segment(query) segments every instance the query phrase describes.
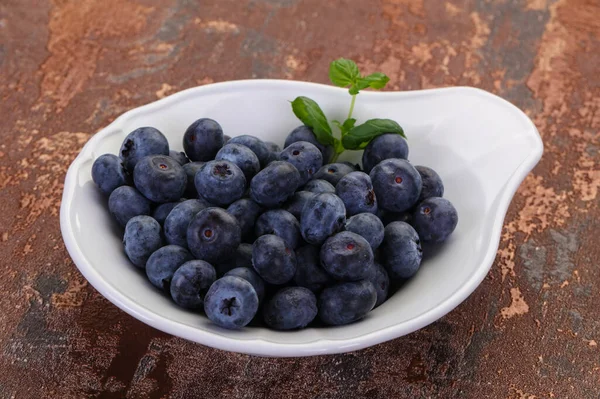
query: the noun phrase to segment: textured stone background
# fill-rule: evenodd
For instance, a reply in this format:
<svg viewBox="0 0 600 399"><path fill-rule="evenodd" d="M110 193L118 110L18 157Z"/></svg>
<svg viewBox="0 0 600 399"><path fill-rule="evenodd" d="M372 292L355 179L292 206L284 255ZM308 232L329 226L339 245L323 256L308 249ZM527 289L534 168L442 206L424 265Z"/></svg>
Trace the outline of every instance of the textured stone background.
<svg viewBox="0 0 600 399"><path fill-rule="evenodd" d="M1 0L0 5L0 273L0 398L145 398L431 398L598 398L600 394L600 282L599 163L600 135L600 2L596 0L378 0L374 1L268 0ZM469 299L449 315L419 332L357 353L302 359L263 359L217 351L162 334L118 310L87 284L70 260L60 237L58 214L65 169L91 135L126 110L189 87L231 79L271 77L326 82L328 62L338 56L354 58L366 72L381 70L393 78L390 89L399 90L469 84L497 93L524 109L537 124L545 143L545 156L517 193L508 213L498 256L487 278Z"/></svg>

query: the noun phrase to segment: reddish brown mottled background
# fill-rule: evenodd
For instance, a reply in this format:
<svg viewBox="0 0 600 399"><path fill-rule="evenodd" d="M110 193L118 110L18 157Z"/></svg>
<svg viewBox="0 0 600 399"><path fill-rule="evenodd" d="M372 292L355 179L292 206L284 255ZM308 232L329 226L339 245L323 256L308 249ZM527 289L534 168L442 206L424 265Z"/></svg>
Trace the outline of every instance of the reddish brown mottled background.
<svg viewBox="0 0 600 399"><path fill-rule="evenodd" d="M0 398L147 398L457 398L598 398L600 394L600 232L599 211L600 165L600 2L596 0L378 0L374 1L270 0L4 0L0 2L0 318ZM519 190L507 216L500 249L488 278L465 303L443 319L416 333L354 354L300 359L264 359L217 351L162 334L118 310L86 283L69 258L60 237L58 213L65 170L89 137L124 111L185 88L231 79L272 77L326 82L329 61L338 55L356 59L365 71L382 70L392 78L391 89L415 89L453 85L472 85L497 93L526 111L536 123L545 141L545 157Z"/></svg>

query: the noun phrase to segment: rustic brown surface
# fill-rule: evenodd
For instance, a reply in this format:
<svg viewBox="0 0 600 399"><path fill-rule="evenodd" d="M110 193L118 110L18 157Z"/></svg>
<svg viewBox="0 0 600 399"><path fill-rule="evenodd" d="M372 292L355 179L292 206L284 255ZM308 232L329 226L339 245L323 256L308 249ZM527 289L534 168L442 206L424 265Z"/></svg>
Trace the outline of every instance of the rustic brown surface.
<svg viewBox="0 0 600 399"><path fill-rule="evenodd" d="M3 0L0 4L0 173L0 273L0 398L174 397L237 398L598 398L600 394L600 278L599 165L600 133L600 3L596 0L379 0L375 1L218 0ZM326 82L328 62L338 56L354 57L366 71L382 70L392 78L391 89L414 89L454 85L472 85L497 93L526 111L537 125L545 142L545 157L519 190L508 213L498 256L486 280L465 303L443 319L416 333L357 353L301 359L263 359L217 351L160 333L117 309L88 285L71 262L60 237L58 213L65 170L89 137L124 111L185 88L223 80L270 77Z"/></svg>

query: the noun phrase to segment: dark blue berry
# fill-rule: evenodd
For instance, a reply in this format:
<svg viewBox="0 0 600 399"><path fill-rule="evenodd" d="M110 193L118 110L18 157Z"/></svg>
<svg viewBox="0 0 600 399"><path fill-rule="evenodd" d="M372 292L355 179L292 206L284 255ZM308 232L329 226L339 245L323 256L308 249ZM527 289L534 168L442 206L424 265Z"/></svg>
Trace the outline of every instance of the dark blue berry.
<svg viewBox="0 0 600 399"><path fill-rule="evenodd" d="M321 264L324 270L336 280L347 281L356 281L364 279L368 277L374 262L374 256L371 248L368 242L361 236L355 233L347 231L343 231L327 239L320 250L320 254Z"/></svg>
<svg viewBox="0 0 600 399"><path fill-rule="evenodd" d="M324 193L326 192L335 193L336 188L332 184L326 180L320 179L313 179L306 183L302 189L302 190L314 193Z"/></svg>
<svg viewBox="0 0 600 399"><path fill-rule="evenodd" d="M183 144L184 150L188 157L192 161L208 161L213 159L218 151L224 145L224 137L222 127L215 121L208 118L202 118L191 124L186 131L183 138Z"/></svg>
<svg viewBox="0 0 600 399"><path fill-rule="evenodd" d="M167 293L170 293L170 286L172 278L176 270L183 264L189 261L193 260L193 256L185 248L174 245L167 245L154 252L149 258L146 264L146 273L148 278L153 285Z"/></svg>
<svg viewBox="0 0 600 399"><path fill-rule="evenodd" d="M240 144L230 143L219 150L215 158L216 161L223 160L230 161L239 167L242 171L248 182L252 179L253 176L260 171L260 163L255 153L248 147Z"/></svg>
<svg viewBox="0 0 600 399"><path fill-rule="evenodd" d="M219 161L212 161L205 163L195 177L195 185L200 197L211 203L221 206L227 206L242 197L246 189L246 179L241 169L232 162L223 160Z"/></svg>
<svg viewBox="0 0 600 399"><path fill-rule="evenodd" d="M294 251L288 246L282 238L274 235L264 235L256 239L253 245L252 256L252 261L254 269L267 283L274 284L284 284L291 280L294 276L296 269L296 260Z"/></svg>
<svg viewBox="0 0 600 399"><path fill-rule="evenodd" d="M252 265L249 267L238 267L231 270L226 273L225 276L234 276L239 277L249 282L254 288L257 294L259 302L263 301L265 294L265 283L259 275L252 269Z"/></svg>
<svg viewBox="0 0 600 399"><path fill-rule="evenodd" d="M204 260L212 264L221 263L233 257L237 248L241 242L241 229L236 219L231 215L221 208L211 207L200 211L192 220L188 227L187 234L187 240L189 248L196 258Z"/></svg>
<svg viewBox="0 0 600 399"><path fill-rule="evenodd" d="M108 206L110 212L120 225L124 227L131 218L140 215L149 215L151 212L151 204L139 191L132 187L128 186L120 186L113 191L109 197Z"/></svg>
<svg viewBox="0 0 600 399"><path fill-rule="evenodd" d="M282 209L277 209L268 211L259 216L256 222L255 229L255 233L257 237L267 234L272 234L276 235L284 240L288 246L294 249L300 244L302 239L300 231L300 225L297 219L290 213Z"/></svg>
<svg viewBox="0 0 600 399"><path fill-rule="evenodd" d="M281 151L281 147L275 143L269 141L265 141L265 143L270 152L266 164L268 165L270 162L279 160L279 155Z"/></svg>
<svg viewBox="0 0 600 399"><path fill-rule="evenodd" d="M203 309L204 302L204 298L209 288L216 279L216 272L212 265L202 260L192 260L185 263L178 268L173 275L170 286L170 290L171 296L175 303L184 308L196 310Z"/></svg>
<svg viewBox="0 0 600 399"><path fill-rule="evenodd" d="M104 154L97 158L94 163L92 169L92 178L94 182L104 194L110 195L117 187L133 184L131 176L124 166L120 158L112 154Z"/></svg>
<svg viewBox="0 0 600 399"><path fill-rule="evenodd" d="M346 211L342 200L334 194L330 193L322 193L316 195L307 201L302 211L301 218L301 233L304 240L310 244L317 245L321 245L330 236L343 229L346 221Z"/></svg>
<svg viewBox="0 0 600 399"><path fill-rule="evenodd" d="M186 174L181 166L171 157L160 155L152 155L140 159L136 165L134 171L134 182L135 186L145 197L154 202L159 203L178 201L182 196L185 190L187 183L187 179Z"/></svg>
<svg viewBox="0 0 600 399"><path fill-rule="evenodd" d="M169 156L169 145L165 136L157 129L150 127L141 127L128 134L123 143L120 150L119 155L125 166L129 171L133 171L135 166L140 159L150 155L160 155Z"/></svg>
<svg viewBox="0 0 600 399"><path fill-rule="evenodd" d="M187 198L198 198L198 193L195 184L195 177L197 172L201 169L205 162L190 162L182 166L185 172L187 177L187 181L186 188L184 194Z"/></svg>
<svg viewBox="0 0 600 399"><path fill-rule="evenodd" d="M368 173L383 160L394 158L403 159L407 159L409 151L407 141L401 135L393 133L387 133L379 136L371 141L364 150L362 158L363 170Z"/></svg>
<svg viewBox="0 0 600 399"><path fill-rule="evenodd" d="M347 215L350 216L360 213L368 212L373 214L377 212L377 200L370 177L365 173L357 171L349 173L342 178L335 187L336 193L342 200L345 204Z"/></svg>
<svg viewBox="0 0 600 399"><path fill-rule="evenodd" d="M412 277L419 269L422 259L423 254L419 237L414 228L405 222L392 222L385 227L385 233L384 240L381 246L381 252L383 264L392 280L405 279Z"/></svg>
<svg viewBox="0 0 600 399"><path fill-rule="evenodd" d="M159 249L162 245L161 227L159 223L150 216L140 215L132 218L128 221L125 230L123 239L124 249L127 256L134 265L140 268L144 268L148 259L152 253Z"/></svg>
<svg viewBox="0 0 600 399"><path fill-rule="evenodd" d="M169 202L158 205L152 212L152 216L159 224L164 225L164 223L168 215L174 207L178 205L178 204L183 201L178 201L174 202Z"/></svg>
<svg viewBox="0 0 600 399"><path fill-rule="evenodd" d="M256 292L252 285L247 280L234 276L226 276L217 280L212 284L204 298L204 310L208 318L216 324L221 327L229 329L238 329L244 327L253 319L257 312L259 303L258 297Z"/></svg>
<svg viewBox="0 0 600 399"><path fill-rule="evenodd" d="M353 163L348 161L344 161L340 163L342 163L347 165L354 169L354 171L362 171L361 166L358 164Z"/></svg>
<svg viewBox="0 0 600 399"><path fill-rule="evenodd" d="M190 162L190 161L187 157L184 152L172 150L170 150L169 155L172 158L176 161L182 166Z"/></svg>
<svg viewBox="0 0 600 399"><path fill-rule="evenodd" d="M323 160L321 151L314 145L305 141L298 141L287 146L280 154L279 158L280 160L289 162L295 166L300 173L301 179L301 184L303 184L310 180L313 176L323 165Z"/></svg>
<svg viewBox="0 0 600 399"><path fill-rule="evenodd" d="M371 273L367 279L372 283L376 291L377 295L377 299L375 307L377 307L387 300L390 282L388 274L384 267L380 263L375 262L372 269Z"/></svg>
<svg viewBox="0 0 600 399"><path fill-rule="evenodd" d="M289 212L298 220L300 220L302 210L304 206L308 200L317 194L311 192L305 191L298 191L287 201L282 205L282 209L283 209Z"/></svg>
<svg viewBox="0 0 600 399"><path fill-rule="evenodd" d="M345 226L346 230L360 235L365 238L373 250L377 249L382 243L384 236L384 225L378 217L371 213L360 213L349 218L347 221Z"/></svg>
<svg viewBox="0 0 600 399"><path fill-rule="evenodd" d="M458 223L458 214L451 202L443 198L436 197L432 197L420 202L413 214L413 225L419 236L423 241L439 243L445 241L455 229Z"/></svg>
<svg viewBox="0 0 600 399"><path fill-rule="evenodd" d="M435 197L443 197L444 190L444 186L440 176L432 169L428 167L424 166L415 166L415 168L419 173L422 179L422 188L420 196L418 202L422 201L428 198Z"/></svg>
<svg viewBox="0 0 600 399"><path fill-rule="evenodd" d="M227 144L231 138L229 135L225 135L223 136L224 140L224 144Z"/></svg>
<svg viewBox="0 0 600 399"><path fill-rule="evenodd" d="M315 293L319 292L327 285L333 282L333 280L324 270L320 265L319 248L312 245L306 245L296 250L296 254L297 266L294 278L294 283L299 286L307 288Z"/></svg>
<svg viewBox="0 0 600 399"><path fill-rule="evenodd" d="M319 317L325 324L332 325L345 325L364 318L368 312L372 310L376 303L377 299L377 293L372 283L366 280L355 282L348 282L338 283L323 290L318 299L318 312Z"/></svg>
<svg viewBox="0 0 600 399"><path fill-rule="evenodd" d="M325 146L318 141L316 137L311 128L307 126L303 125L296 128L291 132L290 132L285 141L284 149L293 143L300 141L305 141L310 143L314 145L321 151L323 158L323 163L326 163L330 162L334 154L334 147L330 145Z"/></svg>
<svg viewBox="0 0 600 399"><path fill-rule="evenodd" d="M263 318L268 327L278 330L292 330L306 327L316 316L318 312L316 298L313 292L303 287L285 287L278 291L265 305L263 311Z"/></svg>
<svg viewBox="0 0 600 399"><path fill-rule="evenodd" d="M327 164L321 167L314 176L315 179L319 179L326 180L334 186L336 186L340 179L349 173L354 172L354 168L343 163L334 163L330 164Z"/></svg>
<svg viewBox="0 0 600 399"><path fill-rule="evenodd" d="M256 155L260 163L261 168L262 167L266 166L270 156L270 151L265 143L260 139L254 136L248 135L242 135L231 138L227 144L238 144L243 145L251 149Z"/></svg>
<svg viewBox="0 0 600 399"><path fill-rule="evenodd" d="M164 224L164 232L167 243L181 246L187 248L187 229L191 221L196 214L207 207L201 200L191 199L180 203L174 207L167 217Z"/></svg>
<svg viewBox="0 0 600 399"><path fill-rule="evenodd" d="M370 176L379 206L386 211L395 212L402 212L408 210L416 204L421 193L422 183L421 177L417 170L407 161L402 159L388 159L381 162L371 170Z"/></svg>
<svg viewBox="0 0 600 399"><path fill-rule="evenodd" d="M215 268L219 277L227 273L231 270L237 268L252 268L252 244L243 243L238 246L236 250L234 257L229 259L222 263L215 264Z"/></svg>
<svg viewBox="0 0 600 399"><path fill-rule="evenodd" d="M247 198L243 198L234 202L227 208L227 212L234 216L238 220L243 237L247 237L254 229L255 222L262 211L262 207L252 200Z"/></svg>
<svg viewBox="0 0 600 399"><path fill-rule="evenodd" d="M250 197L260 205L270 208L282 205L286 200L292 196L300 184L300 174L296 168L290 163L282 161L273 161L254 177L250 184Z"/></svg>

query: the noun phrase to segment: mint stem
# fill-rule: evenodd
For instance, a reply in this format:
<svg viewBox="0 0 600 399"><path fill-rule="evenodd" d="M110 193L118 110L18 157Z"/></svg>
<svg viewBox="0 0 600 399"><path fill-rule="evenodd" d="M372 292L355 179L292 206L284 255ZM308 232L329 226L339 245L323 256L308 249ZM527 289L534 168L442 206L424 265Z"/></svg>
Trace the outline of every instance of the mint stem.
<svg viewBox="0 0 600 399"><path fill-rule="evenodd" d="M355 94L356 95L352 95L352 98L350 108L347 119L350 119L352 116L355 104L356 98L357 95Z"/></svg>

